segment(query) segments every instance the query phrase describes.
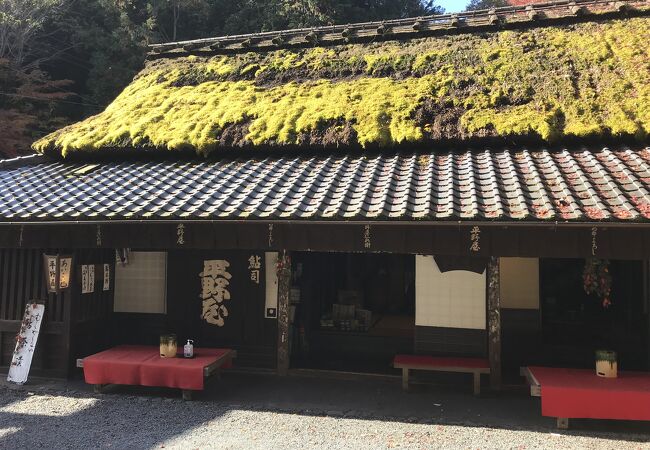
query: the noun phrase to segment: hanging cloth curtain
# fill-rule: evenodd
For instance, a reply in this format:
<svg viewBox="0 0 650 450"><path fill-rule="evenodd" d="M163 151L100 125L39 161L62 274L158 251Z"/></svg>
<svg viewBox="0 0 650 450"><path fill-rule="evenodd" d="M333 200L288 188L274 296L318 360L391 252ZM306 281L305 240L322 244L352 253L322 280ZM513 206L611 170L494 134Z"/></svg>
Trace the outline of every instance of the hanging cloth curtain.
<svg viewBox="0 0 650 450"><path fill-rule="evenodd" d="M441 273L457 270L470 271L481 275L486 269L488 261L488 258L479 257L459 256L437 255L433 257Z"/></svg>

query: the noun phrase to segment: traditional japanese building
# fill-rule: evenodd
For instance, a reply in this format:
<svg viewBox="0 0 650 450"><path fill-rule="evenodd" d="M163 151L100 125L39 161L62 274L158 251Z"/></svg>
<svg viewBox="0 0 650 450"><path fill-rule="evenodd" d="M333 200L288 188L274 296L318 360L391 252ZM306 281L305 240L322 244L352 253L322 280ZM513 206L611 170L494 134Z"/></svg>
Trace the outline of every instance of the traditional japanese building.
<svg viewBox="0 0 650 450"><path fill-rule="evenodd" d="M621 368L648 369L650 361L648 262L650 255L650 5L645 1L611 2L593 0L501 8L495 11L226 37L153 46L145 68L104 112L51 134L33 145L38 155L0 162L0 366L8 367L25 303L44 300L46 315L32 372L63 377L73 374L75 359L119 343L156 343L161 333L173 332L202 346L230 346L238 351L237 365L283 372L296 368L388 372L395 353L490 357L494 384L526 363L592 367L594 348L617 349ZM44 266L44 254L72 257L71 279L66 289Z"/></svg>

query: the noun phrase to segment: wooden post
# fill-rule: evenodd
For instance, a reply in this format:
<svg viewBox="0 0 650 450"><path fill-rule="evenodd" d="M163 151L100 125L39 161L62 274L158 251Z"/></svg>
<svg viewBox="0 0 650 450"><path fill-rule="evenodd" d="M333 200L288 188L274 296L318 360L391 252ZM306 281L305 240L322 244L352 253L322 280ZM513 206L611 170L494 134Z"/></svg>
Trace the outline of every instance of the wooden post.
<svg viewBox="0 0 650 450"><path fill-rule="evenodd" d="M402 369L402 387L404 391L408 391L409 389L409 369L405 367L403 368Z"/></svg>
<svg viewBox="0 0 650 450"><path fill-rule="evenodd" d="M289 367L289 298L291 283L291 260L289 252L283 250L278 257L278 267L277 271L278 283L278 317L277 321L278 327L277 364L277 373L282 376L286 375Z"/></svg>
<svg viewBox="0 0 650 450"><path fill-rule="evenodd" d="M501 329L500 306L500 263L498 257L490 257L487 269L488 284L487 301L488 325L488 348L490 368L490 384L492 389L500 389L501 385Z"/></svg>

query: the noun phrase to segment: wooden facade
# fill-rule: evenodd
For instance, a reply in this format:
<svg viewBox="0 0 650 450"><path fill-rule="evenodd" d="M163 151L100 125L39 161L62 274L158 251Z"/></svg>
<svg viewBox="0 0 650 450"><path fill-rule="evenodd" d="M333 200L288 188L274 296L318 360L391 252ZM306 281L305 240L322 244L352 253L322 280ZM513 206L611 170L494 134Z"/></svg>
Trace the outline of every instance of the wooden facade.
<svg viewBox="0 0 650 450"><path fill-rule="evenodd" d="M526 222L497 223L487 222L430 223L416 222L410 224L377 222L267 222L253 220L232 222L202 221L137 221L133 223L74 223L42 224L0 224L0 248L50 248L54 246L70 248L143 248L167 250L178 249L242 249L268 251L379 252L414 254L551 258L585 258L589 257L643 260L650 256L650 228L645 224L618 224L614 223L582 224ZM480 231L480 246L472 250L471 233L476 226ZM183 226L184 240L179 244L177 233L179 224ZM96 239L99 232L102 240Z"/></svg>
<svg viewBox="0 0 650 450"><path fill-rule="evenodd" d="M81 294L78 264L109 264L113 261L112 252L105 250L80 250L76 251L49 249L45 250L6 249L0 252L0 370L7 371L11 361L15 345L15 338L21 323L26 303L34 301L45 303L45 314L37 348L32 364L31 374L36 376L67 377L71 372L74 359L107 347L110 328L109 320L112 312L112 285L110 291L96 290L91 294ZM43 253L52 254L60 253L73 255L73 269L70 288L59 293L48 293L45 286L45 277L43 271Z"/></svg>
<svg viewBox="0 0 650 450"><path fill-rule="evenodd" d="M537 258L583 258L592 256L642 261L650 254L650 232L642 227L597 226L597 245L594 249L594 227L480 225L480 245L472 246L471 228L467 225L443 226L374 224L368 227L358 224L275 224L261 223L223 224L184 222L184 242L178 243L177 225L171 223L37 225L3 226L0 235L0 369L7 370L26 301L39 300L46 304L46 314L39 345L32 368L32 375L67 377L73 374L74 360L117 344L156 344L159 334L175 332L181 345L185 339L194 339L198 346L227 346L238 350L238 366L275 370L285 374L290 365L290 350L281 330L287 330L287 323L265 317L264 275L262 271L259 284L251 281L248 266L249 257L285 247L294 254L304 250L333 252L368 253L431 254L491 257L493 274L496 256L525 256ZM521 310L498 307L497 286L487 282L486 305L489 319L485 330L420 326L414 327L412 338L384 340L362 336L330 336L325 332L316 333L313 347L327 350L328 345L352 351L366 349L425 354L494 357L497 349L502 347L501 356L492 362L495 367L503 365L510 374L518 364L541 362L541 310ZM128 247L164 251L168 257L165 313L114 312L115 249ZM232 269L232 298L229 304L230 314L223 327L207 326L200 316L200 274L205 260L228 259ZM45 253L71 254L74 260L71 288L58 294L46 294L41 256ZM80 293L80 264L109 264L112 276L109 289L104 292L99 281L93 294ZM278 273L283 280L278 305L281 318L291 284L286 274ZM60 238L67 246L54 246Z"/></svg>

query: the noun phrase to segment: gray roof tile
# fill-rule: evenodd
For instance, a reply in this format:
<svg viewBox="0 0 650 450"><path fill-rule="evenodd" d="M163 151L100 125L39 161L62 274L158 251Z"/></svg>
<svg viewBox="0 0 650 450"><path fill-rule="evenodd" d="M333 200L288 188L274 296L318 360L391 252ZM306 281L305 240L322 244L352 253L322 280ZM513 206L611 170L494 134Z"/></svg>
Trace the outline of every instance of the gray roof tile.
<svg viewBox="0 0 650 450"><path fill-rule="evenodd" d="M269 157L257 160L227 159L216 161L103 162L81 176L73 173L88 163L52 161L38 157L0 162L0 220L39 220L148 218L344 220L368 219L391 220L511 220L642 221L650 219L650 149L634 150L625 148L619 150L577 151L517 150L416 153L367 156L338 155Z"/></svg>

